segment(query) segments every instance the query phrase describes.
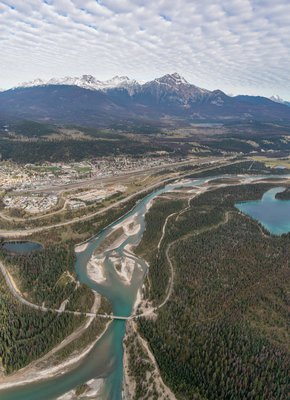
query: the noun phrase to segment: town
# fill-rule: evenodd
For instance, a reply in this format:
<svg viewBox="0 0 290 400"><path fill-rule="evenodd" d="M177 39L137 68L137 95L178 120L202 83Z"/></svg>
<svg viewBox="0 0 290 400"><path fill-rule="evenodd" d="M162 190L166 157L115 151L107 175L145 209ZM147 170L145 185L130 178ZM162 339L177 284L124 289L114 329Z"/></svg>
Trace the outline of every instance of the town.
<svg viewBox="0 0 290 400"><path fill-rule="evenodd" d="M150 157L129 157L125 156L115 157L103 157L94 159L89 161L67 163L61 163L27 164L23 166L9 161L0 163L0 179L2 208L15 210L15 209L24 211L29 214L44 213L56 209L76 209L81 208L96 202L100 202L117 193L121 193L126 190L126 186L116 183L111 186L104 186L102 180L108 178L145 170L157 169L179 163L186 162L187 159L179 157L171 157L167 155L160 154ZM60 191L64 192L69 185L94 181L95 178L98 183L93 189L69 194L64 199L59 194Z"/></svg>

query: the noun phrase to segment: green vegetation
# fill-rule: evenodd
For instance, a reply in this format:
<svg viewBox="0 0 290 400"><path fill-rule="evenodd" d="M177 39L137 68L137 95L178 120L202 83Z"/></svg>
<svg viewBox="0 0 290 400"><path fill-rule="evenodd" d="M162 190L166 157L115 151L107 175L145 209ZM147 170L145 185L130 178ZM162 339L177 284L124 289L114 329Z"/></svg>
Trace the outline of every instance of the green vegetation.
<svg viewBox="0 0 290 400"><path fill-rule="evenodd" d="M1 363L5 372L7 374L23 367L44 354L61 341L77 327L84 319L82 317L66 314L59 315L49 312L46 313L35 310L21 304L11 296L1 273L0 278L0 351Z"/></svg>
<svg viewBox="0 0 290 400"><path fill-rule="evenodd" d="M112 306L109 300L108 301L105 297L101 297L101 303L99 308L98 313L103 314L111 314L113 310L112 311Z"/></svg>
<svg viewBox="0 0 290 400"><path fill-rule="evenodd" d="M67 309L83 311L89 311L93 303L94 296L90 289L82 285L78 286L75 277L74 267L75 257L73 243L68 245L51 245L38 252L32 252L26 255L19 255L11 254L0 246L0 257L16 281L21 292L33 302L40 305L44 303L48 307L59 307L64 300L68 300Z"/></svg>
<svg viewBox="0 0 290 400"><path fill-rule="evenodd" d="M150 233L156 229L154 216L159 218L159 204L153 205L147 218L147 232L138 249L149 262L150 299L157 305L165 297L170 268L166 257L167 251L175 271L173 291L167 303L160 309L156 320L143 318L139 320L139 329L149 343L158 363L162 376L179 398L201 400L236 399L271 399L288 400L290 335L287 327L289 320L288 310L290 283L289 254L290 236L274 237L267 234L260 225L239 213L233 205L238 201L261 198L262 193L274 185L260 184L218 189L206 193L192 200L190 209L176 215L169 220L164 239L158 253L156 247L161 234L154 236L155 252ZM168 209L167 213L162 211L163 219L173 211Z"/></svg>
<svg viewBox="0 0 290 400"><path fill-rule="evenodd" d="M90 311L94 300L93 292L84 285L77 284L74 268L75 259L74 244L78 241L78 237L68 226L57 230L52 230L35 235L33 239L46 244L44 250L24 255L9 254L4 248L0 247L0 258L13 276L17 285L25 297L31 301L40 305L44 303L47 307L58 308L64 300L69 300L66 306L67 310L86 312ZM1 274L0 286L1 290L0 301L0 355L5 373L10 373L26 365L46 353L80 325L84 321L84 317L67 314L58 315L54 313L44 313L24 306L12 297ZM72 343L56 354L53 360L57 362L92 342L105 327L106 321L96 319L82 337ZM109 314L111 310L111 304L102 298L99 312ZM92 220L87 223L89 234L95 233L99 230ZM101 215L97 220L102 223Z"/></svg>
<svg viewBox="0 0 290 400"><path fill-rule="evenodd" d="M163 226L168 215L176 213L186 206L186 200L168 200L161 197L161 198L155 201L152 207L152 210L146 214L145 219L146 227L143 235L142 240L135 250L136 253L142 256L150 253L155 250L156 244L159 240L162 234Z"/></svg>
<svg viewBox="0 0 290 400"><path fill-rule="evenodd" d="M238 123L230 122L218 125L207 126L197 121L197 125L189 127L179 127L167 129L165 125L154 122L142 123L125 121L113 124L106 129L82 126L64 125L30 121L2 121L0 125L0 152L3 160L13 160L20 163L33 163L49 161L61 162L76 161L107 155L118 155L122 154L137 155L152 154L159 151L163 151L178 155L217 155L222 156L226 153L233 155L241 155L246 154L257 157L265 156L265 152L269 151L277 157L287 157L290 149L289 127L285 125L258 123ZM3 127L8 124L8 131ZM86 118L85 124L90 123Z"/></svg>
<svg viewBox="0 0 290 400"><path fill-rule="evenodd" d="M73 244L70 242L59 245L54 243L47 246L43 251L33 252L27 255L13 255L0 248L0 257L11 273L25 297L34 303L57 309L64 300L69 300L66 306L67 310L86 312L90 311L95 297L92 292L87 286L77 283L74 270L75 257ZM60 315L50 312L42 312L23 305L12 296L1 274L0 285L1 289L0 300L0 355L5 373L10 373L28 364L46 353L76 329L86 318L65 313ZM82 336L66 346L51 358L54 363L60 362L66 357L92 343L105 328L107 320L96 318ZM101 304L98 312L110 314L112 310L111 305L106 299L101 298Z"/></svg>
<svg viewBox="0 0 290 400"><path fill-rule="evenodd" d="M61 162L80 161L91 158L104 156L125 154L130 155L141 155L162 150L172 152L172 150L165 144L160 144L152 142L145 142L134 140L130 137L122 136L121 139L116 139L112 142L109 138L101 140L70 139L56 140L58 139L40 140L42 139L28 141L12 140L6 138L0 139L0 152L3 160L11 160L22 164L31 163L41 163L46 161L53 162Z"/></svg>
<svg viewBox="0 0 290 400"><path fill-rule="evenodd" d="M281 192L276 194L275 198L281 200L290 200L290 188L288 187L283 191Z"/></svg>
<svg viewBox="0 0 290 400"><path fill-rule="evenodd" d="M29 137L37 137L49 135L55 133L58 129L52 125L37 122L33 121L23 121L17 123L12 126L12 130L14 131L16 135L19 135Z"/></svg>
<svg viewBox="0 0 290 400"><path fill-rule="evenodd" d="M56 174L61 171L61 168L57 166L47 165L44 164L40 165L32 165L28 168L30 168L30 170L39 172L40 173L45 173L50 172Z"/></svg>
<svg viewBox="0 0 290 400"><path fill-rule="evenodd" d="M164 258L161 259L156 251L156 246L162 234L162 229L167 216L171 214L179 211L185 206L185 202L181 200L177 200L175 201L162 199L154 203L149 213L145 215L146 228L144 232L142 240L135 250L135 253L141 257L146 258L150 266L150 274L147 275L146 295L150 300L157 301L165 294L169 278L169 269L164 266ZM148 293L148 286L150 286L150 290Z"/></svg>
<svg viewBox="0 0 290 400"><path fill-rule="evenodd" d="M133 400L156 400L160 399L153 377L154 373L154 368L151 361L148 356L141 344L136 333L131 329L129 330L127 327L127 333L125 341L124 339L124 344L126 348L128 359L128 368L127 373L131 380L132 378L136 385ZM149 375L150 379L147 379Z"/></svg>
<svg viewBox="0 0 290 400"><path fill-rule="evenodd" d="M263 163L267 166L274 168L276 168L279 170L283 170L284 168L288 168L289 170L290 165L290 161L288 157L280 157L276 158L272 156L273 157L269 156L270 157L264 156L255 156L254 155L253 160L258 161ZM288 139L289 138L285 138L284 142L286 141L287 143Z"/></svg>
<svg viewBox="0 0 290 400"><path fill-rule="evenodd" d="M232 175L241 174L248 174L255 175L264 174L279 175L290 174L290 169L274 169L270 167L265 166L263 163L255 161L242 161L237 163L226 166L217 167L213 170L203 171L205 172L197 173L190 176L193 177L204 177L221 175L228 174L234 174Z"/></svg>
<svg viewBox="0 0 290 400"><path fill-rule="evenodd" d="M160 239L163 226L167 216L176 211L182 211L185 205L185 201L179 200L173 201L163 200L153 205L152 209L146 216L146 229L142 240L136 250L136 252L146 258L149 263L150 267L148 276L150 289L149 298L153 303L157 304L161 302L165 296L168 285L170 274L170 270L165 255L168 244L178 239L182 235L192 231L194 228L199 229L219 223L223 217L221 211L217 206L210 210L201 210L201 212L196 212L189 210L185 213L180 213L173 216L169 219L166 230L166 234L161 242L160 251L156 251L156 244Z"/></svg>
<svg viewBox="0 0 290 400"><path fill-rule="evenodd" d="M62 361L74 353L79 352L96 340L102 333L108 323L108 320L101 318L96 317L91 323L90 325L80 337L74 340L68 344L52 356L54 363L58 363ZM103 314L107 313L109 315L112 311L112 307L110 302L105 298L101 296L101 303L99 308L98 313Z"/></svg>
<svg viewBox="0 0 290 400"><path fill-rule="evenodd" d="M89 388L90 387L86 384L80 384L82 385L77 386L75 390L75 395L79 396L85 393Z"/></svg>
<svg viewBox="0 0 290 400"><path fill-rule="evenodd" d="M75 353L79 353L88 346L95 341L98 337L104 330L108 322L103 318L95 318L90 325L85 331L79 338L74 340L60 350L52 356L53 363L57 364L68 358L70 356Z"/></svg>

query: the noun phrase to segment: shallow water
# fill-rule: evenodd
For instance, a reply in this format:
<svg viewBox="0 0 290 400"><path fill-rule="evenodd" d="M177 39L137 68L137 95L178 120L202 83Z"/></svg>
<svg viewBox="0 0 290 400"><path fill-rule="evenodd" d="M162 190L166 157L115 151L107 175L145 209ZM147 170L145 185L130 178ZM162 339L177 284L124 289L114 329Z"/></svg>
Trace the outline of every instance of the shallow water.
<svg viewBox="0 0 290 400"><path fill-rule="evenodd" d="M104 296L111 302L114 315L127 316L131 314L138 290L141 286L146 272L146 263L142 260L138 260L138 265L134 271L130 285L126 285L119 277L109 259L114 252L124 256L124 247L128 244L137 244L140 240L145 228L145 216L147 204L158 195L176 187L197 185L208 179L196 180L182 184L168 185L151 193L138 202L132 210L100 232L97 236L89 240L88 245L84 251L76 253L77 260L75 266L78 277L80 281ZM59 377L15 387L0 391L0 400L46 400L55 399L79 385L93 378L106 378L102 398L109 400L120 400L122 396L123 364L123 341L126 325L126 321L115 320L110 325L108 329L99 341L95 345L87 357L82 360L77 367ZM96 283L88 277L86 266L92 255L114 228L114 227L122 222L136 214L136 221L141 227L138 233L129 237L117 249L105 253L105 260L106 282L101 284Z"/></svg>
<svg viewBox="0 0 290 400"><path fill-rule="evenodd" d="M123 340L125 333L126 321L114 320L110 325L108 329L86 357L80 361L79 365L69 372L55 378L8 389L0 391L0 400L47 400L54 399L93 378L105 378L105 383L102 398L106 400L121 400L122 396L123 364ZM105 260L106 281L101 284L96 283L88 277L86 267L89 260L94 252L111 232L115 226L123 222L128 218L136 214L136 222L141 225L140 232L130 237L115 250L120 256L125 255L124 247L128 244L137 244L140 240L145 228L144 218L147 204L158 195L174 188L184 187L199 186L212 179L221 178L221 175L216 177L199 179L168 185L153 192L137 203L135 207L124 216L106 228L97 236L89 240L87 248L83 251L76 254L77 258L75 267L79 280L106 297L111 302L114 315L127 316L131 314L138 290L141 286L146 272L146 264L143 260L137 259L138 265L133 274L131 285L126 285L118 276L109 258L115 252L109 251L104 254ZM266 193L260 202L273 201L273 190ZM237 207L246 209L246 205L256 202L237 203ZM287 210L289 217L289 231L290 229L290 201ZM271 208L268 208L268 214L271 214ZM252 178L260 179L261 176Z"/></svg>

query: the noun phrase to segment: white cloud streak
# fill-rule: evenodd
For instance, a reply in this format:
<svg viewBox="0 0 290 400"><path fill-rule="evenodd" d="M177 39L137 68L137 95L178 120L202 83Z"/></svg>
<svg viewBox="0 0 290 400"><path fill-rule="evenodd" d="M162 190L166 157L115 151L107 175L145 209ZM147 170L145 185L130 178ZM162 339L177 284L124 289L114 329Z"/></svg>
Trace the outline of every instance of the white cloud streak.
<svg viewBox="0 0 290 400"><path fill-rule="evenodd" d="M220 88L228 92L269 95L277 93L286 98L290 99L290 83L289 79L290 63L290 4L289 0L195 0L101 0L0 0L0 87L10 87L20 82L34 79L38 77L45 79L69 75L75 76L87 73L94 75L99 79L106 79L118 74L126 75L141 80L147 80L166 73L177 71L194 84L211 89Z"/></svg>

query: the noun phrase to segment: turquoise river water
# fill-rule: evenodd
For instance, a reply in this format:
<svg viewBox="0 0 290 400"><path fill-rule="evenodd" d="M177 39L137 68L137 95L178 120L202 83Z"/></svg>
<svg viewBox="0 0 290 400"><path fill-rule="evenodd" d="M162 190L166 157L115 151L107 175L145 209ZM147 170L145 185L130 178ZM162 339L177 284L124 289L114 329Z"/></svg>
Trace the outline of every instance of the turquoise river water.
<svg viewBox="0 0 290 400"><path fill-rule="evenodd" d="M121 256L129 256L124 248L128 244L137 244L140 240L145 228L145 214L148 203L157 196L176 188L182 187L201 186L207 181L221 177L216 177L190 180L168 185L149 194L136 204L132 210L100 232L97 236L89 240L86 248L81 252L76 253L77 258L75 267L79 280L87 285L92 289L103 295L111 302L114 315L127 316L131 314L133 306L147 270L146 262L131 255L136 264L130 286L125 284L119 277L110 259L111 256L117 253ZM123 341L125 333L126 321L114 320L100 339L86 356L70 371L53 378L40 380L22 385L0 390L0 400L50 400L55 399L76 387L94 378L105 378L102 397L106 400L122 400L123 364ZM141 227L139 231L125 240L115 249L104 253L105 260L106 282L99 284L90 279L87 273L87 264L95 251L110 233L116 225L123 223L132 216ZM260 202L246 202L236 205L239 209L262 222L269 230L276 229L276 233L283 233L286 228L285 213L287 213L288 223L288 230L290 230L290 202L284 202L281 211L277 211L274 217L270 218L271 204L276 204L275 195L281 188L267 192ZM278 231L276 225L278 215L281 221L284 214L283 232ZM260 213L261 205L265 212ZM254 180L262 177L250 177Z"/></svg>

